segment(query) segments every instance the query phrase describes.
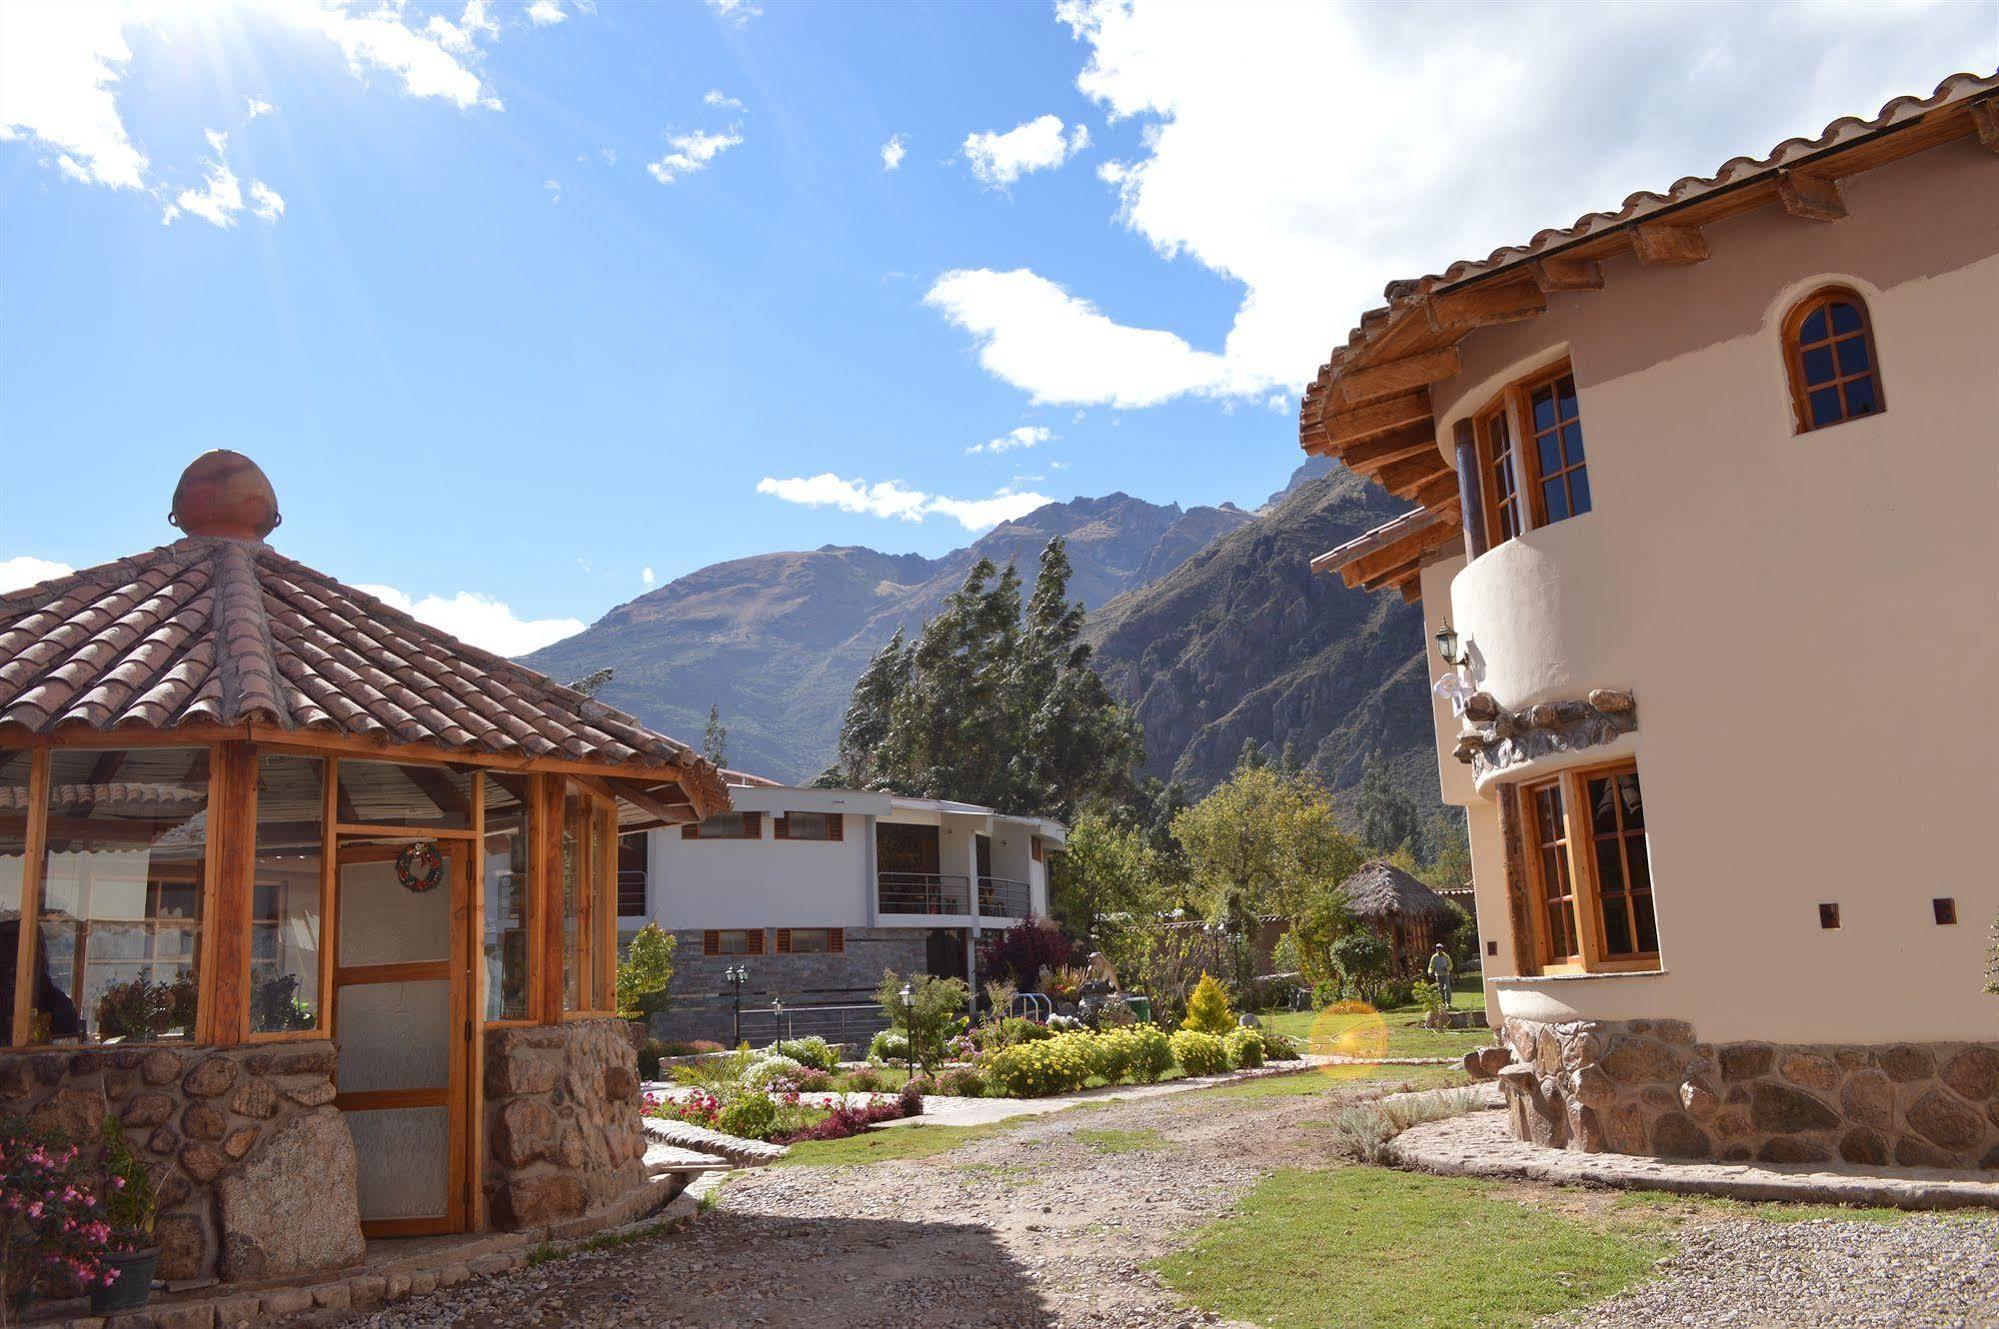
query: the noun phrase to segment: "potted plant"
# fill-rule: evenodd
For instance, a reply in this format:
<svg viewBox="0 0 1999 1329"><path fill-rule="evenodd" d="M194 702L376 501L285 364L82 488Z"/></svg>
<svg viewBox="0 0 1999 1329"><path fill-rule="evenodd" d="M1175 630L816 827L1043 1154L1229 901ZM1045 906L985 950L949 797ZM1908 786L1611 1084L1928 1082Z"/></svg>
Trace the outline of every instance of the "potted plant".
<svg viewBox="0 0 1999 1329"><path fill-rule="evenodd" d="M115 1113L103 1119L103 1164L106 1180L101 1204L110 1233L102 1259L106 1276L92 1284L90 1296L92 1314L103 1314L143 1306L150 1297L159 1250L153 1241L158 1199L151 1171L131 1150Z"/></svg>
<svg viewBox="0 0 1999 1329"><path fill-rule="evenodd" d="M82 1287L97 1285L104 1275L102 1252L110 1234L78 1147L28 1128L17 1119L0 1119L0 1287L0 1325L18 1317L38 1289L54 1295L72 1295Z"/></svg>

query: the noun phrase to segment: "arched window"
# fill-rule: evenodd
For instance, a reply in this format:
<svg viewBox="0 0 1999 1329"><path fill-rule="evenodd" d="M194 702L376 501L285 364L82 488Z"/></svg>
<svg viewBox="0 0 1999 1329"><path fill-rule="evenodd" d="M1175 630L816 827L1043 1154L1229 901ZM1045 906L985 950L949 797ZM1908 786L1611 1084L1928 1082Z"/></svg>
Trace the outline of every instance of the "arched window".
<svg viewBox="0 0 1999 1329"><path fill-rule="evenodd" d="M1784 323L1785 347L1797 432L1805 432L1885 410L1878 360L1865 301L1859 293L1845 286L1820 288L1795 306Z"/></svg>

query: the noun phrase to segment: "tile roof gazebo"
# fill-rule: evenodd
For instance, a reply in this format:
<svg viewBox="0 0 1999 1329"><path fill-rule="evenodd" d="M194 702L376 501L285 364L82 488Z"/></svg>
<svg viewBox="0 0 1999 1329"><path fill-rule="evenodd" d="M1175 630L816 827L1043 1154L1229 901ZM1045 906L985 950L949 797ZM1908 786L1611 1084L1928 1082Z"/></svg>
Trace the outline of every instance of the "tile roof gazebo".
<svg viewBox="0 0 1999 1329"><path fill-rule="evenodd" d="M115 1112L134 1149L160 1166L162 1278L251 1279L339 1267L360 1258L361 1237L538 1225L609 1205L644 1182L633 1051L613 1004L618 831L702 819L729 806L722 775L695 751L568 687L462 642L272 550L264 541L281 520L270 483L250 459L218 450L194 461L173 494L177 542L0 597L0 1112L78 1138Z"/></svg>

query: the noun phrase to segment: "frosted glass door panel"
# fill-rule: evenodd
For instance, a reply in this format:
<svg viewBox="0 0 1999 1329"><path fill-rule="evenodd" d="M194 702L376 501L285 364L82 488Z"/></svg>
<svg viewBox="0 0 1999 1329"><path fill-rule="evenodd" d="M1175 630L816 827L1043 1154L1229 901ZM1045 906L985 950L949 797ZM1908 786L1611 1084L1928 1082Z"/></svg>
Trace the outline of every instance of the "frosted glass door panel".
<svg viewBox="0 0 1999 1329"><path fill-rule="evenodd" d="M451 953L451 916L450 863L447 857L446 879L428 892L413 893L399 883L393 861L350 862L343 865L340 874L341 893L338 914L340 966L348 967L449 960Z"/></svg>
<svg viewBox="0 0 1999 1329"><path fill-rule="evenodd" d="M445 1087L449 1079L451 986L448 979L344 986L339 991L339 1087L342 1092Z"/></svg>
<svg viewBox="0 0 1999 1329"><path fill-rule="evenodd" d="M357 1159L357 1187L361 1219L370 1220L442 1217L448 1209L450 1133L447 1110L442 1107L420 1107L346 1112L345 1117L353 1138Z"/></svg>

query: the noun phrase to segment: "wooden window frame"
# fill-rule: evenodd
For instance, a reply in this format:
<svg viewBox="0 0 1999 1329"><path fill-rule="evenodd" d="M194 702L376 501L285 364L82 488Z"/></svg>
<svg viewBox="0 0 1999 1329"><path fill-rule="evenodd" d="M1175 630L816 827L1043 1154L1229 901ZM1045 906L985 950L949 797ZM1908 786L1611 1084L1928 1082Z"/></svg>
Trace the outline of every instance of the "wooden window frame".
<svg viewBox="0 0 1999 1329"><path fill-rule="evenodd" d="M714 835L704 836L701 832L702 822L686 822L681 827L682 838L688 840L707 839L719 842L756 842L762 840L762 812L753 810L719 814L741 816L745 831L744 835Z"/></svg>
<svg viewBox="0 0 1999 1329"><path fill-rule="evenodd" d="M832 843L844 841L844 814L837 812L809 812L804 815L825 817L828 833L824 836L793 837L791 833L790 820L793 813L779 813L773 820L773 839L790 841L795 838L802 843Z"/></svg>
<svg viewBox="0 0 1999 1329"><path fill-rule="evenodd" d="M737 959L765 955L764 928L721 928L717 929L704 929L702 935L702 953L705 958ZM720 946L720 936L724 933L742 933L746 939L746 948L742 951L723 951Z"/></svg>
<svg viewBox="0 0 1999 1329"><path fill-rule="evenodd" d="M1595 861L1595 836L1587 795L1588 780L1639 774L1635 758L1566 770L1551 777L1517 786L1524 840L1522 856L1535 959L1541 974L1656 972L1664 968L1659 951L1620 956L1608 955L1602 928L1602 892ZM1548 924L1548 889L1541 851L1557 841L1545 838L1536 796L1553 788L1563 821L1559 840L1571 883L1568 910L1580 953L1575 955L1553 956ZM1657 926L1657 890L1647 889L1653 897L1655 930ZM1623 865L1627 898L1630 875L1628 859ZM1652 881L1648 848L1648 881Z"/></svg>
<svg viewBox="0 0 1999 1329"><path fill-rule="evenodd" d="M1574 375L1572 362L1566 358L1506 385L1472 417L1487 550L1548 524L1539 463L1537 437L1532 427L1531 400L1533 393ZM1501 499L1495 454L1495 424L1504 421L1507 442L1506 473L1511 487L1509 497ZM1564 475L1580 472L1588 476L1587 436L1585 431L1583 463L1564 469ZM1515 528L1510 535L1502 532L1503 515L1510 507ZM1560 521L1589 514L1572 512ZM1576 423L1580 424L1580 388Z"/></svg>
<svg viewBox="0 0 1999 1329"><path fill-rule="evenodd" d="M775 955L806 954L818 954L835 955L844 953L844 928L818 926L805 928L775 928ZM825 932L827 940L827 946L821 951L798 951L793 949L792 938L795 932Z"/></svg>
<svg viewBox="0 0 1999 1329"><path fill-rule="evenodd" d="M1030 853L1031 861L1042 864L1045 860L1045 849L1042 837L1038 835L1031 835L1030 840Z"/></svg>
<svg viewBox="0 0 1999 1329"><path fill-rule="evenodd" d="M1794 433L1800 435L1863 419L1871 419L1886 413L1885 381L1867 299L1851 285L1831 284L1814 289L1795 303L1782 323L1783 349L1793 411ZM1802 326L1812 313L1835 303L1848 303L1858 310L1861 325L1858 333L1834 334L1828 312L1826 338L1807 347L1802 341ZM1849 375L1838 372L1836 343L1857 336L1862 339L1870 362L1867 371ZM1833 348L1835 377L1828 383L1812 386L1808 381L1804 365L1805 351L1821 346ZM1843 414L1840 419L1823 424L1814 424L1809 396L1828 387L1838 390ZM1864 377L1873 379L1875 410L1860 414L1846 413L1846 384Z"/></svg>

